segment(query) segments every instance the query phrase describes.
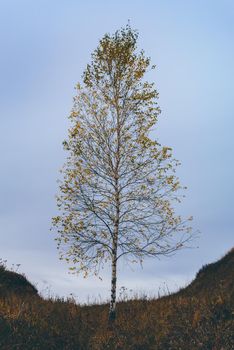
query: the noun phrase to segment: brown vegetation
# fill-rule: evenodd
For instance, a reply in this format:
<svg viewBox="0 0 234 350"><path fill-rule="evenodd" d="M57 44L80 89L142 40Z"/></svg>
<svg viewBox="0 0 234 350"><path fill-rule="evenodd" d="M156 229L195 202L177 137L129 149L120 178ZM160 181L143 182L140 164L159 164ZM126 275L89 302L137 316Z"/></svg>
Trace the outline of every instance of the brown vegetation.
<svg viewBox="0 0 234 350"><path fill-rule="evenodd" d="M28 293L24 295L13 288L7 295L1 294L0 301L0 349L25 349L55 350L64 349L74 350L81 349L90 349L94 350L105 349L133 349L137 350L155 349L175 350L184 349L192 349L230 350L234 348L233 329L233 300L234 284L233 280L234 264L234 250L231 250L224 258L215 263L203 267L197 275L196 279L186 288L173 295L151 300L146 299L121 301L118 305L118 311L115 329L108 328L108 304L83 306L77 304L72 300L44 300L35 293ZM6 272L3 267L0 271L0 282L2 287L2 277Z"/></svg>

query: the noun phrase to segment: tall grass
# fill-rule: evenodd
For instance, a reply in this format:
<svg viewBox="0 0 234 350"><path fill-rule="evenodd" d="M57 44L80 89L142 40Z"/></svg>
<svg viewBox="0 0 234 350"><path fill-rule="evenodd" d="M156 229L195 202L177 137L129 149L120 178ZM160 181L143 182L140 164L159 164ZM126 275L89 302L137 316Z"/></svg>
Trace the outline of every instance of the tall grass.
<svg viewBox="0 0 234 350"><path fill-rule="evenodd" d="M229 350L234 349L233 329L234 331L234 302L233 297L234 293L233 280L233 252L231 259L226 265L222 264L206 268L191 285L175 294L165 296L158 298L150 298L146 295L140 296L133 295L123 288L117 308L117 317L114 327L108 327L108 303L95 303L88 305L78 305L73 297L66 299L50 298L45 300L36 294L26 294L10 293L0 296L0 349L45 350L71 350L88 349L95 350L106 349L115 350L126 349L145 350L149 349L156 350L195 350L199 349L206 350Z"/></svg>
<svg viewBox="0 0 234 350"><path fill-rule="evenodd" d="M73 300L44 300L35 296L22 297L12 294L5 298L0 299L0 349L51 349L157 349L234 349L234 344L232 339L233 321L231 312L233 305L232 296L223 295L221 291L211 297L207 294L200 297L169 296L156 300L152 299L120 301L118 305L118 312L115 327L111 329L108 328L108 304L97 304L86 306L77 305Z"/></svg>

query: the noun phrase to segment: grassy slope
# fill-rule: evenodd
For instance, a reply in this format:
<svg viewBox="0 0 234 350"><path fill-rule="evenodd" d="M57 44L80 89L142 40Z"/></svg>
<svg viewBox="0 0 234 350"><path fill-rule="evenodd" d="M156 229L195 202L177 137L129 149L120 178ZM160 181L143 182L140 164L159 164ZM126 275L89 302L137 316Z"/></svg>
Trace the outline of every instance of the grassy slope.
<svg viewBox="0 0 234 350"><path fill-rule="evenodd" d="M215 263L203 267L191 285L175 294L156 300L130 300L118 304L118 316L115 329L108 329L107 324L108 305L101 305L79 306L72 301L68 302L61 300L43 300L34 292L23 294L7 286L10 291L6 297L3 292L0 296L0 349L25 349L57 350L62 349L76 350L81 349L136 349L141 350L154 349L177 350L182 349L187 350L200 349L225 350L234 349L234 340L232 336L234 330L233 313L234 299L234 285L233 281L234 271L234 250L231 250L224 258ZM4 268L0 272L0 292L4 287L3 281Z"/></svg>

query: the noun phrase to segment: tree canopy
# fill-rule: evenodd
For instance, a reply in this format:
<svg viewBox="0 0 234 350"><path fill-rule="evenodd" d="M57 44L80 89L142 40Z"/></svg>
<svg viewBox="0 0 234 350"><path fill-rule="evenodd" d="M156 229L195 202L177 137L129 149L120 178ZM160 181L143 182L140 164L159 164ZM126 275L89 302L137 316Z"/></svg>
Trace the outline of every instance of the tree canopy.
<svg viewBox="0 0 234 350"><path fill-rule="evenodd" d="M83 272L85 277L89 272L98 275L100 267L110 259L112 266L112 282L116 283L116 266L119 258L125 256L134 261L143 261L144 257L153 257L170 254L181 248L191 237L191 229L186 221L176 214L175 203L180 201L182 197L181 190L183 189L176 175L176 169L179 164L173 157L171 148L160 144L158 138L157 122L160 111L157 101L158 95L154 84L145 80L145 74L156 67L151 65L150 58L146 57L144 51L137 51L138 33L128 25L112 35L108 33L101 39L97 48L93 53L91 62L84 71L82 82L77 84L73 108L69 117L71 123L67 140L62 144L68 153L67 162L62 170L63 178L60 184L60 192L57 199L61 214L52 220L58 231L57 243L62 257L72 264L71 270Z"/></svg>

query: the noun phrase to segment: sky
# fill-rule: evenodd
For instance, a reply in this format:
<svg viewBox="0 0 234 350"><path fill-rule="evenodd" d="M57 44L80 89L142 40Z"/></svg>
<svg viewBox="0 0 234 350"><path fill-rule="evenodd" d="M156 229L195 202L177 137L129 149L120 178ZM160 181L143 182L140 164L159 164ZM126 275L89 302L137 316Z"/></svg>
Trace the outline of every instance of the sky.
<svg viewBox="0 0 234 350"><path fill-rule="evenodd" d="M168 289L173 291L188 284L202 265L218 260L233 246L234 144L233 132L234 126L234 89L233 85L234 67L234 2L230 0L143 0L120 0L116 1L98 0L39 0L0 0L0 40L1 44L0 67L0 142L1 161L0 184L0 258L7 261L7 267L14 268L13 264L21 264L19 271L24 273L38 288L44 296L66 296L73 294L79 302L107 299L110 292L110 276L108 268L102 273L103 281L91 277L87 279L68 274L68 266L58 258L54 233L50 231L52 217L57 214L55 196L58 191L59 170L63 165L66 156L61 143L66 137L69 124L67 117L71 110L75 84L79 81L92 52L106 31L112 33L130 21L132 27L139 30L139 45L158 67L150 76L150 80L155 82L159 95L159 104L162 110L155 137L163 144L173 148L175 157L182 162L178 174L182 183L187 186L186 197L179 209L183 216L193 215L193 229L201 231L192 248L181 251L172 257L146 261L143 267L127 265L124 261L119 266L118 287L125 286L130 293L156 295Z"/></svg>

